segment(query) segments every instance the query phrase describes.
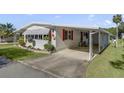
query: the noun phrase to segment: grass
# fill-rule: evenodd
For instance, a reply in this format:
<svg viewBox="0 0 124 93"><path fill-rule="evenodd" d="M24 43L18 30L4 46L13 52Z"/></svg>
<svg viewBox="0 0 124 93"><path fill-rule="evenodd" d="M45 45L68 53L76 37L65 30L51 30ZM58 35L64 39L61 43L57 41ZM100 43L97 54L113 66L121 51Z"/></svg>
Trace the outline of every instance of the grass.
<svg viewBox="0 0 124 93"><path fill-rule="evenodd" d="M120 46L117 48L113 47L112 44L104 51L104 52L96 57L92 62L92 63L89 64L86 74L86 77L93 77L91 78L95 77L97 78L102 77L102 78L109 77L107 78L112 77L124 77L124 47ZM123 44L121 42L120 44L121 40L119 43L119 45Z"/></svg>
<svg viewBox="0 0 124 93"><path fill-rule="evenodd" d="M42 57L47 55L48 54L41 53L37 53L23 49L19 48L20 47L15 46L12 44L4 44L0 45L0 56L5 56L10 59L18 61L16 60L25 60L33 58Z"/></svg>
<svg viewBox="0 0 124 93"><path fill-rule="evenodd" d="M14 46L11 42L10 44L0 44L0 49L3 48L13 47Z"/></svg>

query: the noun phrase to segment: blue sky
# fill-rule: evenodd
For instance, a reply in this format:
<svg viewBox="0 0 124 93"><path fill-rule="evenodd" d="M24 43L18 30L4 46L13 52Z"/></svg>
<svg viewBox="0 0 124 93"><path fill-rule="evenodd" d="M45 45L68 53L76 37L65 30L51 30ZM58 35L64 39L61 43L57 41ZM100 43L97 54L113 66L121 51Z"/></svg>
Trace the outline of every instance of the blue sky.
<svg viewBox="0 0 124 93"><path fill-rule="evenodd" d="M107 27L105 28L111 27L116 25L112 22L112 19L113 15L111 14L0 14L0 23L4 23L9 22L13 24L14 24L14 26L18 29L24 26L33 22L49 23L56 24L65 25L63 24L68 25L72 25L83 26L98 27Z"/></svg>

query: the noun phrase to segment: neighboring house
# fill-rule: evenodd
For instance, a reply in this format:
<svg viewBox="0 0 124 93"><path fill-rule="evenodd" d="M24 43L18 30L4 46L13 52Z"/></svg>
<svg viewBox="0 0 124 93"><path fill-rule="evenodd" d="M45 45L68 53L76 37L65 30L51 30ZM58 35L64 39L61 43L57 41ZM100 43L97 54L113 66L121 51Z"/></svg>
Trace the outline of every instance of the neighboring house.
<svg viewBox="0 0 124 93"><path fill-rule="evenodd" d="M11 37L3 38L4 37L0 38L0 43L2 43L13 42L14 41L14 37L13 36L9 36Z"/></svg>
<svg viewBox="0 0 124 93"><path fill-rule="evenodd" d="M33 47L32 43L29 42L32 40L36 41L35 42L35 44L34 48L37 48L44 49L44 44L48 43L48 38L50 39L51 43L57 49L55 50L59 50L67 48L72 48L81 46L85 47L89 47L90 56L92 56L93 46L97 46L98 52L100 52L109 44L109 40L110 36L109 37L109 32L106 31L102 29L97 28L93 28L89 27L88 28L84 27L65 26L61 25L43 24L42 24L35 23L28 25L22 28L17 31L18 33L22 33L23 36L24 34L24 41L26 42L26 46L32 45Z"/></svg>

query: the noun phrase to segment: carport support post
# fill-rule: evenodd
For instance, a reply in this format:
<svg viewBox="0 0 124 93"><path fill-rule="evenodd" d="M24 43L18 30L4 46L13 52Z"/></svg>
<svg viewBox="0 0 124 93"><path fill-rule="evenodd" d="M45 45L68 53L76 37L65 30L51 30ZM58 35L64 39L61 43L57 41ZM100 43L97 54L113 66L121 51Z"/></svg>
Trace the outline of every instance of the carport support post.
<svg viewBox="0 0 124 93"><path fill-rule="evenodd" d="M92 56L92 35L90 30L89 32L89 62L91 60Z"/></svg>

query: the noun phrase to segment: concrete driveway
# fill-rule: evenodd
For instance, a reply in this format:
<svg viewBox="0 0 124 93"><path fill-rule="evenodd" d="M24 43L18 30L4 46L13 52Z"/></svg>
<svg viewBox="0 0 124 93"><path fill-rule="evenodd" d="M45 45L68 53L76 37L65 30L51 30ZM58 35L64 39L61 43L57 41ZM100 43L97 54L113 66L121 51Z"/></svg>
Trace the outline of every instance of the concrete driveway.
<svg viewBox="0 0 124 93"><path fill-rule="evenodd" d="M61 77L74 78L78 78L85 77L85 74L86 68L88 64L87 59L88 61L88 53L84 52L77 51L69 49L65 49L65 50L60 51L49 56L42 58L32 60L24 61L23 63L27 65L31 66L36 69L38 69L51 75L55 77Z"/></svg>
<svg viewBox="0 0 124 93"><path fill-rule="evenodd" d="M5 66L1 68L0 69L0 78L52 78L54 77L50 75L41 71L34 69L30 67L24 65L20 63L14 62L12 62L10 63Z"/></svg>

